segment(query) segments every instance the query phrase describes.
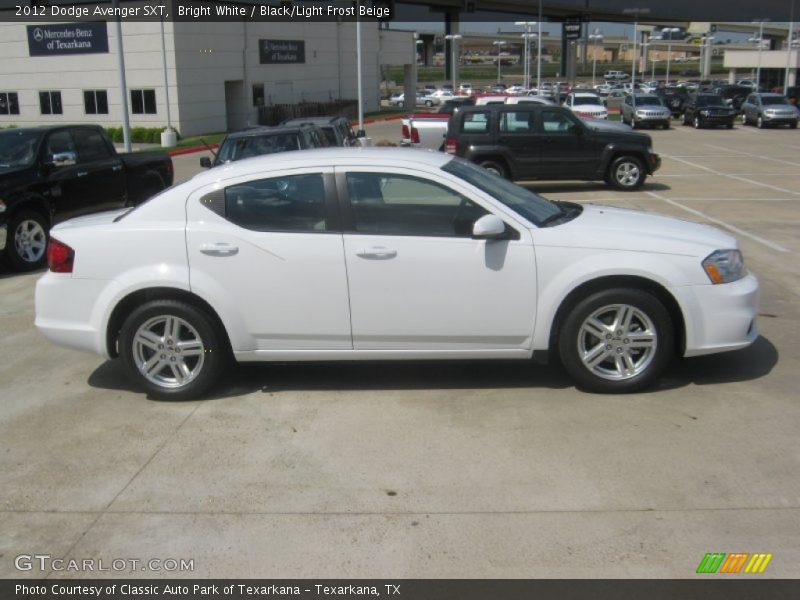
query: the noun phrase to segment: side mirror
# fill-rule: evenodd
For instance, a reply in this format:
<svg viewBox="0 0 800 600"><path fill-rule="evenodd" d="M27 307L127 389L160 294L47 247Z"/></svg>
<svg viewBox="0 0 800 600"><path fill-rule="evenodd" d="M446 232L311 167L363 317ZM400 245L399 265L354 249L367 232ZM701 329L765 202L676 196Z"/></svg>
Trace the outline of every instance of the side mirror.
<svg viewBox="0 0 800 600"><path fill-rule="evenodd" d="M48 166L56 167L56 168L75 165L77 161L77 157L74 151L61 152L53 153L47 163Z"/></svg>
<svg viewBox="0 0 800 600"><path fill-rule="evenodd" d="M212 165L210 157L204 156L200 158L200 166L204 168L211 168Z"/></svg>
<svg viewBox="0 0 800 600"><path fill-rule="evenodd" d="M494 215L484 215L473 224L472 239L503 239L506 235L506 227L504 222L498 217Z"/></svg>

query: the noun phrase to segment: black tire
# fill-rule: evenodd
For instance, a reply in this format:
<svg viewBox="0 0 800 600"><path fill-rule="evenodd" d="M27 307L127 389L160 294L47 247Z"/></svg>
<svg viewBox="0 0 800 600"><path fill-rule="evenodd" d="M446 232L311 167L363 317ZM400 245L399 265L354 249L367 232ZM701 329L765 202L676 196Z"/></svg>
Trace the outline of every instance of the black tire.
<svg viewBox="0 0 800 600"><path fill-rule="evenodd" d="M606 175L606 179L614 188L624 191L633 191L639 189L643 184L646 178L647 173L642 162L638 157L630 155L624 155L614 159L608 169Z"/></svg>
<svg viewBox="0 0 800 600"><path fill-rule="evenodd" d="M742 122L743 126L746 126L750 124L746 112L743 112L742 115Z"/></svg>
<svg viewBox="0 0 800 600"><path fill-rule="evenodd" d="M798 125L798 122L796 121L789 123L789 128L792 129L797 129Z"/></svg>
<svg viewBox="0 0 800 600"><path fill-rule="evenodd" d="M689 125L689 122L688 113L685 113L683 114L682 125L687 126Z"/></svg>
<svg viewBox="0 0 800 600"><path fill-rule="evenodd" d="M22 210L14 215L8 224L6 247L3 253L5 262L11 270L22 272L40 269L47 263L47 245L49 241L49 224L46 218L38 212L27 210Z"/></svg>
<svg viewBox="0 0 800 600"><path fill-rule="evenodd" d="M733 129L734 125L732 121L731 122L726 124L726 128L729 129Z"/></svg>
<svg viewBox="0 0 800 600"><path fill-rule="evenodd" d="M508 172L505 166L501 162L494 160L483 160L478 164L483 168L503 178L508 179Z"/></svg>
<svg viewBox="0 0 800 600"><path fill-rule="evenodd" d="M429 100L427 101L425 101L425 106L430 108L431 107L433 106L433 102Z"/></svg>
<svg viewBox="0 0 800 600"><path fill-rule="evenodd" d="M756 124L757 128L761 129L765 128L765 123L761 115L759 113L756 120Z"/></svg>
<svg viewBox="0 0 800 600"><path fill-rule="evenodd" d="M130 378L152 396L158 399L180 401L199 397L218 381L230 362L230 353L223 334L213 319L204 311L184 302L173 300L153 300L139 307L130 314L121 328L119 340L119 353ZM199 338L200 345L199 354L188 358L177 354L180 350L168 334L165 321L158 347L138 349L135 337L139 329L152 322L158 338L159 319L177 318L185 323L179 329L179 339L182 334L191 341ZM173 375L174 382L168 382L168 377L179 364L185 364L192 374L186 383L180 384ZM153 379L163 378L163 384L147 378L140 370L138 364L151 360L156 360L155 367L151 372Z"/></svg>
<svg viewBox="0 0 800 600"><path fill-rule="evenodd" d="M648 292L633 288L616 288L593 293L577 303L570 311L560 329L558 340L558 348L560 359L566 370L579 387L597 393L627 393L639 391L649 386L663 373L673 354L675 340L674 325L667 310L657 298ZM603 338L612 335L611 339L603 339L583 330L584 324L592 315L617 314L621 304L630 307L633 315L627 332L622 329L610 330L615 321L598 319L609 329ZM584 351L587 346L599 349L599 363L590 367L584 363ZM653 338L647 332L654 335L654 347L633 348L634 340L638 334L640 343ZM630 358L634 371L619 373L618 355L623 367L629 366L624 359L626 353ZM619 378L613 378L615 369Z"/></svg>
<svg viewBox="0 0 800 600"><path fill-rule="evenodd" d="M702 121L700 117L696 115L693 120L693 125L695 129L701 129L703 125Z"/></svg>
<svg viewBox="0 0 800 600"><path fill-rule="evenodd" d="M671 128L671 124L669 120L668 120L663 123L662 127L664 130L668 130Z"/></svg>

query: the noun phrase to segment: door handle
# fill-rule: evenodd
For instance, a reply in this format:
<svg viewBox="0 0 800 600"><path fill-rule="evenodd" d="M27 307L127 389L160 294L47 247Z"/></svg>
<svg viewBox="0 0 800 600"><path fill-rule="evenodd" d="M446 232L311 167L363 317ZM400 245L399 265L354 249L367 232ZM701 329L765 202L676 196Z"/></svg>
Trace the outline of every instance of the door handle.
<svg viewBox="0 0 800 600"><path fill-rule="evenodd" d="M121 165L117 165L112 167L112 171L119 171L123 168L122 167Z"/></svg>
<svg viewBox="0 0 800 600"><path fill-rule="evenodd" d="M84 177L88 175L88 172L78 172L77 175L77 177Z"/></svg>
<svg viewBox="0 0 800 600"><path fill-rule="evenodd" d="M218 242L220 243L206 244L202 244L200 247L200 252L210 256L217 256L222 257L233 256L237 254L239 250L238 246L226 243Z"/></svg>
<svg viewBox="0 0 800 600"><path fill-rule="evenodd" d="M397 255L397 251L395 250L383 247L372 247L368 248L362 248L356 251L356 255L362 258L373 259L388 259L393 258Z"/></svg>

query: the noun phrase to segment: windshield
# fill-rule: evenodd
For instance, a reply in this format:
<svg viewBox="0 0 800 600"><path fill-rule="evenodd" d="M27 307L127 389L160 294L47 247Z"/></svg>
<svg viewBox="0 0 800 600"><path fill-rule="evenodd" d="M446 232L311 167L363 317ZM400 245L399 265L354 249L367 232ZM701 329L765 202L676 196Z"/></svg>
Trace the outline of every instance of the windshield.
<svg viewBox="0 0 800 600"><path fill-rule="evenodd" d="M703 96L697 96L696 105L700 107L706 107L717 106L724 107L726 106L723 99L719 96L713 95L705 95Z"/></svg>
<svg viewBox="0 0 800 600"><path fill-rule="evenodd" d="M780 96L763 96L762 99L762 105L785 105L789 104L788 100L784 97Z"/></svg>
<svg viewBox="0 0 800 600"><path fill-rule="evenodd" d="M661 99L657 96L636 96L635 101L637 106L663 106Z"/></svg>
<svg viewBox="0 0 800 600"><path fill-rule="evenodd" d="M443 170L465 181L491 196L524 218L536 225L543 223L547 219L560 215L563 211L558 205L507 180L492 174L484 169L462 159L454 158L442 167Z"/></svg>
<svg viewBox="0 0 800 600"><path fill-rule="evenodd" d="M573 100L573 105L595 105L602 104L598 96L575 96Z"/></svg>
<svg viewBox="0 0 800 600"><path fill-rule="evenodd" d="M298 135L294 133L256 135L226 140L220 149L218 156L218 163L230 162L256 156L300 149Z"/></svg>
<svg viewBox="0 0 800 600"><path fill-rule="evenodd" d="M0 132L0 167L23 167L32 165L36 160L41 133L37 131L23 131L8 130Z"/></svg>

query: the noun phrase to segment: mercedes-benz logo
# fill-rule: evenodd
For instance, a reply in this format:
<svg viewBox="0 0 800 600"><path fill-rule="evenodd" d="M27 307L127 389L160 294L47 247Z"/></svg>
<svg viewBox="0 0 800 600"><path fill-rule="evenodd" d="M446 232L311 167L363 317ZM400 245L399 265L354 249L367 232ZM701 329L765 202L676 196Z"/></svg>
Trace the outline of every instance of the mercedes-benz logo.
<svg viewBox="0 0 800 600"><path fill-rule="evenodd" d="M33 39L37 42L42 42L44 38L44 36L43 32L41 28L35 28L33 32Z"/></svg>

